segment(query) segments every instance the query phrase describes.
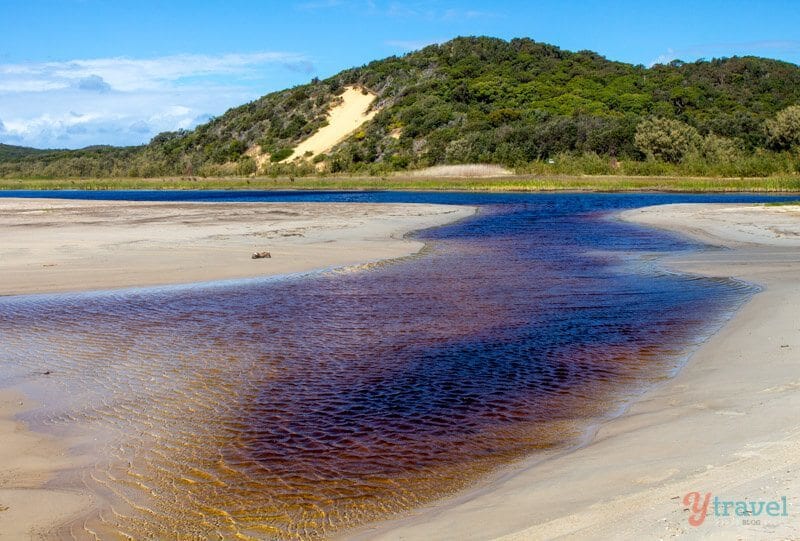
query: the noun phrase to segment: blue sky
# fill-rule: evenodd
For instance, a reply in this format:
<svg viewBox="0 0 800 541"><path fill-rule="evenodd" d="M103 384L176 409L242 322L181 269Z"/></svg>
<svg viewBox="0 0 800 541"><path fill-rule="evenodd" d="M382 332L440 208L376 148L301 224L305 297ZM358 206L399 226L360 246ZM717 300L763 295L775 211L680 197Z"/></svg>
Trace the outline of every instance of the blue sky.
<svg viewBox="0 0 800 541"><path fill-rule="evenodd" d="M75 148L93 144L142 144L160 131L187 128L266 93L334 74L342 69L462 35L489 35L503 38L528 37L572 50L591 49L611 59L646 65L678 58L685 60L751 54L800 63L800 9L795 1L617 1L573 2L549 0L492 2L344 0L224 1L0 0L0 142L40 147Z"/></svg>

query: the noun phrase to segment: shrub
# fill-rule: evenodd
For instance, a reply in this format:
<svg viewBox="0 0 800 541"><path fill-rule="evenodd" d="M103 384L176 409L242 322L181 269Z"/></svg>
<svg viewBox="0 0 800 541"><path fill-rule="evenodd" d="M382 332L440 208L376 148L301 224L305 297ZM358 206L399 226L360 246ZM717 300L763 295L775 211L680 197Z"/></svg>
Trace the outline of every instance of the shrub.
<svg viewBox="0 0 800 541"><path fill-rule="evenodd" d="M679 162L689 154L698 152L702 144L702 138L696 129L680 121L663 118L651 118L643 121L638 124L634 138L635 146L650 159L654 158L673 163Z"/></svg>
<svg viewBox="0 0 800 541"><path fill-rule="evenodd" d="M257 171L257 165L254 159L248 156L240 159L238 165L237 169L237 173L241 176L245 176L253 174Z"/></svg>
<svg viewBox="0 0 800 541"><path fill-rule="evenodd" d="M766 126L768 134L768 143L770 147L779 150L791 149L795 147L800 147L800 105L794 105L788 107L777 114L775 119L767 121Z"/></svg>
<svg viewBox="0 0 800 541"><path fill-rule="evenodd" d="M271 155L270 160L271 162L276 163L281 161L287 158L292 155L294 149L288 148L283 148L278 150L277 150Z"/></svg>

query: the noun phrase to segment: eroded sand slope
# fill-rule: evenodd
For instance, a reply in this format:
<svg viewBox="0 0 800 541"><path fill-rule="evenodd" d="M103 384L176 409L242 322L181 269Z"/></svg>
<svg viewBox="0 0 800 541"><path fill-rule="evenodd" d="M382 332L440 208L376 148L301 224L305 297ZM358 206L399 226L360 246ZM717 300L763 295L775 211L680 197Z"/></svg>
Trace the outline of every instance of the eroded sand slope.
<svg viewBox="0 0 800 541"><path fill-rule="evenodd" d="M378 110L368 110L376 98L374 93L354 87L347 87L341 97L341 103L331 108L328 114L328 123L298 145L291 156L282 161L286 163L300 157L306 157L307 152L311 153L308 158L327 152L376 115Z"/></svg>

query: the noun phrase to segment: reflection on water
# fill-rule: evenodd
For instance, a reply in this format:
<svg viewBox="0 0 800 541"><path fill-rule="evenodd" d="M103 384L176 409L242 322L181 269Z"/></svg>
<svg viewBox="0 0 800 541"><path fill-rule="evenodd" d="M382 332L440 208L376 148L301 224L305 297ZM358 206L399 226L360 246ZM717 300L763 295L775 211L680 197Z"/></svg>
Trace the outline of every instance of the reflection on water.
<svg viewBox="0 0 800 541"><path fill-rule="evenodd" d="M604 219L601 212L620 203L620 198L526 197L483 206L477 218L421 234L432 246L425 255L367 269L232 284L134 290L108 293L7 298L0 301L0 367L7 383L31 380L47 405L26 417L34 427L87 436L84 450L99 457L97 463L64 476L57 483L84 485L107 502L99 512L68 526L73 534L205 537L308 538L387 516L463 489L484 474L538 450L575 443L589 424L618 407L625 394L668 376L696 343L750 292L743 284L661 273L638 258L622 258L613 252L685 249L679 240ZM630 196L623 205L646 204ZM481 196L462 196L474 203L483 203Z"/></svg>

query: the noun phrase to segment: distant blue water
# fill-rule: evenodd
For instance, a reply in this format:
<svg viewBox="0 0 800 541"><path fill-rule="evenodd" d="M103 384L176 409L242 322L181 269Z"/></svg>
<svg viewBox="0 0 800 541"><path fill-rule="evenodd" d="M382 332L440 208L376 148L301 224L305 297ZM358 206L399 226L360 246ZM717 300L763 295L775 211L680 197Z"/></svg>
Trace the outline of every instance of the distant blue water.
<svg viewBox="0 0 800 541"><path fill-rule="evenodd" d="M202 191L180 190L126 190L104 191L76 190L0 190L0 197L55 198L97 200L216 202L305 202L432 203L477 205L540 201L550 205L554 201L561 201L577 210L588 208L599 210L639 207L648 205L693 202L718 202L745 203L790 200L796 200L798 196L742 193L720 194L627 193L486 193L464 192L409 192L387 191L300 191L280 190L272 191L244 190L212 190Z"/></svg>
<svg viewBox="0 0 800 541"><path fill-rule="evenodd" d="M46 368L57 374L64 393L84 388L63 411L34 413L31 422L53 427L88 418L103 430L126 426L117 437L120 450L157 446L152 456L115 455L115 460L141 463L135 482L158 486L159 501L147 503L166 524L180 523L181 505L201 505L222 509L244 531L255 521L273 520L283 535L318 534L406 509L465 487L487 472L542 449L576 443L588 424L604 417L642 389L673 374L696 344L714 331L753 290L746 283L665 273L645 255L700 248L683 238L613 220L613 211L656 204L692 202L759 202L783 198L758 195L413 193L409 192L247 192L219 191L41 192L0 192L0 196L211 202L409 202L477 205L476 217L416 234L431 247L422 255L366 270L322 273L285 281L268 280L181 288L159 288L96 294L6 298L0 304L0 370L37 374ZM183 479L189 467L221 482L208 489L165 481L165 471ZM210 518L210 532L229 534L230 524ZM103 470L86 477L95 480L125 476ZM130 523L157 525L130 509ZM128 498L151 498L146 491Z"/></svg>

